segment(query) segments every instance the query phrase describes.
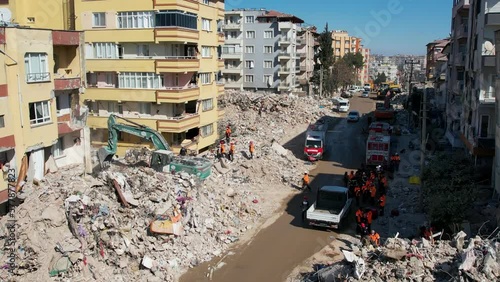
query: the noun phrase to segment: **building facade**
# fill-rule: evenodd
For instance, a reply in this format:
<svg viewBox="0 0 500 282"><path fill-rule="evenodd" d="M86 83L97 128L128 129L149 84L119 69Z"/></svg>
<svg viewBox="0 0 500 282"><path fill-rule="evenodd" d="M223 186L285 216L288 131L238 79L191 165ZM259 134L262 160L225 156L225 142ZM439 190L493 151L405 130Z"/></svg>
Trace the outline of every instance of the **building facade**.
<svg viewBox="0 0 500 282"><path fill-rule="evenodd" d="M47 172L56 171L58 167L76 163L83 163L85 157L89 161L90 148L83 145L84 133L87 111L80 103L80 94L82 93L83 71L84 64L81 56L83 48L83 36L82 32L27 28L14 26L0 28L0 42L2 51L0 57L3 67L0 73L0 163L4 176L0 181L0 204L8 201L7 184L22 180L35 181L42 180Z"/></svg>
<svg viewBox="0 0 500 282"><path fill-rule="evenodd" d="M370 83L371 80L370 75L370 49L366 48L361 48L361 54L363 55L364 63L363 67L360 72L359 75L359 80L362 86L363 85L366 83Z"/></svg>
<svg viewBox="0 0 500 282"><path fill-rule="evenodd" d="M301 72L300 65L307 66L306 59L312 60L307 43L313 42L309 38L313 35L302 27L303 20L291 15L275 11L269 11L261 9L237 9L226 12L222 29L225 35L225 44L222 48L222 56L225 65L223 75L226 88L230 89L261 90L279 92L287 92L299 90L300 85L299 81L301 76L307 76ZM302 68L306 74L306 68Z"/></svg>
<svg viewBox="0 0 500 282"><path fill-rule="evenodd" d="M313 75L314 68L315 62L316 46L316 42L319 35L315 26L311 27L303 27L299 30L297 42L297 52L299 55L300 60L299 65L299 84L302 90L311 95L314 87L309 83L310 79Z"/></svg>
<svg viewBox="0 0 500 282"><path fill-rule="evenodd" d="M203 151L217 141L217 120L224 112L218 109L217 98L224 90L219 71L224 63L219 57L219 46L224 43L224 38L217 27L224 17L224 0L177 1L158 0L154 1L90 1L76 0L75 5L76 29L85 31L85 54L87 74L87 86L85 97L90 109L88 125L91 129L93 146L104 146L108 140L107 120L110 114L116 114L139 124L147 126L162 133L175 152L183 146L197 152ZM145 145L141 138L127 133L120 133L117 155L123 155L127 149Z"/></svg>
<svg viewBox="0 0 500 282"><path fill-rule="evenodd" d="M461 125L461 121L463 114L463 101L465 86L465 63L467 55L467 41L469 29L469 9L470 5L469 0L464 0L458 1L454 0L452 12L451 33L449 44L445 47L445 52L448 56L447 64L448 68L446 80L447 97L446 98L446 131L445 135L452 147L457 148L464 147L463 143L460 139Z"/></svg>
<svg viewBox="0 0 500 282"><path fill-rule="evenodd" d="M361 52L361 38L354 37L349 35L347 31L343 30L335 30L331 32L332 36L332 46L335 58L342 58L346 53L352 53Z"/></svg>
<svg viewBox="0 0 500 282"><path fill-rule="evenodd" d="M426 63L426 80L428 81L432 81L434 80L435 70L437 65L439 64L438 61L443 55L442 52L444 48L448 43L449 39L441 39L443 40L438 40L428 43L426 47L427 47Z"/></svg>
<svg viewBox="0 0 500 282"><path fill-rule="evenodd" d="M500 152L500 135L500 103L496 102L496 112L495 125L496 123L495 132L495 159L493 165L493 184L495 188L497 195L500 195ZM495 96L498 101L500 101L500 41L500 27L495 32L495 37L496 59L496 70L497 76L495 90Z"/></svg>

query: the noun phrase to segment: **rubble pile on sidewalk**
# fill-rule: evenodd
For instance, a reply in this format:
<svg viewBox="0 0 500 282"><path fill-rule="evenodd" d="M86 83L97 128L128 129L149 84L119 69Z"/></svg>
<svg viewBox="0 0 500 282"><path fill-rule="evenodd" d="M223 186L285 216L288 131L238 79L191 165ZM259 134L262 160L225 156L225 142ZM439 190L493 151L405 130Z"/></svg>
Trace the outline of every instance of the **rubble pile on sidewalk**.
<svg viewBox="0 0 500 282"><path fill-rule="evenodd" d="M217 161L210 152L204 156L213 160L212 175L203 182L186 173L173 174L157 172L139 163L150 163L150 152L145 149L132 150L108 169L93 176L83 174L83 168L79 166L63 168L52 174L48 174L38 185L26 183L18 196L26 200L12 212L17 220L15 229L0 229L0 243L4 243L13 232L16 236L16 248L11 252L4 252L0 255L5 262L9 256L15 256L16 265L14 272L19 281L46 281L60 277L76 279L98 280L102 277L114 277L115 281L171 281L186 269L220 255L243 236L256 231L256 224L275 213L282 199L294 191L292 187L298 183L307 164L275 141L296 130L296 125L317 119L331 111L316 101L305 98L272 95L268 98L257 98L263 101L275 101L273 108L262 109L260 116L254 102L243 111L239 107L247 102L237 102L239 97L258 97L250 94L234 94L226 108L226 120L234 126L238 152L233 161ZM250 160L246 153L248 140L256 141L256 157ZM10 217L6 216L0 222L4 227Z"/></svg>
<svg viewBox="0 0 500 282"><path fill-rule="evenodd" d="M478 236L469 240L465 240L466 234L460 231L453 241L436 241L432 243L424 239L414 240L395 238L388 238L384 246L378 248L353 246L351 251L344 251L345 261L341 261L326 267L307 277L302 281L326 281L320 279L343 276L348 281L459 281L500 281L500 244L497 239L482 239Z"/></svg>

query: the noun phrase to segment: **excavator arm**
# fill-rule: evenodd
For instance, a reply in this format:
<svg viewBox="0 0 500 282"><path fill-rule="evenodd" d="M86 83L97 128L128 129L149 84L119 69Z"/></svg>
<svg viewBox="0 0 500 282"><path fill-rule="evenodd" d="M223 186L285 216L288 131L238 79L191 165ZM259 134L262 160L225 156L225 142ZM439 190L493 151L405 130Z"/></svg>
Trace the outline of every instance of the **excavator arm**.
<svg viewBox="0 0 500 282"><path fill-rule="evenodd" d="M134 122L122 117L111 114L108 119L108 145L98 150L98 157L101 167L105 167L117 152L118 134L119 132L123 132L140 137L145 140L152 142L157 150L171 150L163 135L155 130L146 126ZM118 119L125 121L128 124L116 122Z"/></svg>

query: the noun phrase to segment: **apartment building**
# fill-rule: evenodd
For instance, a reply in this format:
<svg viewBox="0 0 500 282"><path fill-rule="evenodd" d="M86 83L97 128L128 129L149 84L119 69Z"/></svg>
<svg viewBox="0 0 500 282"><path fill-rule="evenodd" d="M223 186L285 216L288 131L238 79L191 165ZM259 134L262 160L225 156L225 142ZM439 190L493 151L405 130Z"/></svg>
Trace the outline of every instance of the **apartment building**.
<svg viewBox="0 0 500 282"><path fill-rule="evenodd" d="M448 55L448 59L447 63L448 67L446 82L447 95L446 100L446 131L445 135L452 147L457 148L465 147L460 139L460 128L463 111L463 102L465 79L465 62L467 54L467 41L469 29L469 9L470 5L469 0L455 1L452 10L451 30L449 43L443 52Z"/></svg>
<svg viewBox="0 0 500 282"><path fill-rule="evenodd" d="M442 51L449 41L449 39L440 39L442 40L437 40L429 43L426 45L427 49L426 64L426 80L429 81L433 81L435 73L436 65L438 65L438 60L442 57L444 56L442 52Z"/></svg>
<svg viewBox="0 0 500 282"><path fill-rule="evenodd" d="M297 52L299 56L299 83L301 90L309 94L311 94L313 90L313 86L309 83L310 79L313 75L314 67L315 64L314 57L317 51L316 42L319 36L319 34L316 27L312 26L313 27L303 27L299 30L298 34L297 43Z"/></svg>
<svg viewBox="0 0 500 282"><path fill-rule="evenodd" d="M500 113L500 103L496 103L496 111L497 115L495 119L496 128L495 129L495 159L493 163L493 175L492 184L494 185L497 195L500 195L500 152L500 135ZM495 87L495 98L500 100L500 78L499 80L500 74L500 64L496 64L496 71L497 77ZM495 31L495 51L496 61L499 61L500 57L500 29L497 31ZM498 18L499 13L496 18Z"/></svg>
<svg viewBox="0 0 500 282"><path fill-rule="evenodd" d="M361 54L363 55L364 61L364 65L359 74L358 80L359 79L361 85L364 85L365 83L369 83L371 79L370 76L370 49L362 47L361 50Z"/></svg>
<svg viewBox="0 0 500 282"><path fill-rule="evenodd" d="M354 37L349 35L347 31L343 30L335 30L331 32L332 38L332 47L334 50L334 56L337 58L341 58L347 53L352 53L361 52L361 38Z"/></svg>
<svg viewBox="0 0 500 282"><path fill-rule="evenodd" d="M217 98L224 90L219 71L225 63L218 57L218 47L223 44L224 38L218 29L218 23L224 19L224 0L202 0L170 1L166 0L144 1L92 1L76 0L75 5L76 29L85 31L85 53L87 76L87 86L85 97L90 109L88 124L91 130L93 146L104 146L108 138L107 121L110 114L116 114L138 124L147 126L161 133L169 143L174 151L179 151L182 146L197 152L205 150L218 139L217 128L217 120L224 112L218 109ZM147 146L140 137L123 132L119 134L118 155L123 155L126 150L132 147Z"/></svg>
<svg viewBox="0 0 500 282"><path fill-rule="evenodd" d="M447 50L449 49L450 43L448 43L441 52L436 61L433 75L433 79L429 82L433 84L434 90L434 94L427 100L431 103L431 108L435 113L439 112L439 116L443 115L443 121L446 120L446 116L445 112L446 106L447 90L446 77L448 70L448 57ZM445 124L442 125L445 126Z"/></svg>
<svg viewBox="0 0 500 282"><path fill-rule="evenodd" d="M302 29L301 24L305 21L294 16L276 11L269 11L261 9L237 9L226 12L222 29L225 35L225 44L222 48L222 56L225 66L223 72L225 87L229 89L264 90L268 91L287 92L294 91L300 86L299 79L301 57L297 50L303 46L298 34ZM308 57L303 55L304 60Z"/></svg>
<svg viewBox="0 0 500 282"><path fill-rule="evenodd" d="M392 81L397 82L398 78L398 66L393 63L389 57L385 56L380 60L370 60L369 67L369 73L372 73L372 77L376 78L379 73L382 74L383 72L386 76L388 80Z"/></svg>
<svg viewBox="0 0 500 282"><path fill-rule="evenodd" d="M0 205L8 200L8 182L14 182L26 176L28 181L42 180L47 171L55 171L59 167L76 163L83 163L85 157L89 158L89 148L85 148L82 143L86 114L85 108L79 105L82 83L81 72L83 65L80 55L83 47L83 36L81 32L26 28L12 25L0 28L0 37L1 51L0 60L3 66L0 72L0 163L4 176L0 180Z"/></svg>

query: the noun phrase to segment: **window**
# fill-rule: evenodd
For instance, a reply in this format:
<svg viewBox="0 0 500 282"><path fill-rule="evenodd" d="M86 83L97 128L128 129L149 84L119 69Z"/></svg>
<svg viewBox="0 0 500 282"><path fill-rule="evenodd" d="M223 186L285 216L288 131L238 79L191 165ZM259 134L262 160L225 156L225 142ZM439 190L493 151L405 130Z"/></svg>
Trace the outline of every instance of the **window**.
<svg viewBox="0 0 500 282"><path fill-rule="evenodd" d="M182 27L192 29L197 29L197 15L183 11L175 10L163 10L156 13L155 22L155 27L167 27L171 26Z"/></svg>
<svg viewBox="0 0 500 282"><path fill-rule="evenodd" d="M245 23L254 23L254 16L246 16L245 19Z"/></svg>
<svg viewBox="0 0 500 282"><path fill-rule="evenodd" d="M118 75L118 88L142 89L156 89L163 88L164 85L163 78L161 75L153 73L129 72L123 72Z"/></svg>
<svg viewBox="0 0 500 282"><path fill-rule="evenodd" d="M263 82L270 87L271 85L272 87L273 81L273 76L271 75L264 75L263 78Z"/></svg>
<svg viewBox="0 0 500 282"><path fill-rule="evenodd" d="M253 69L254 67L254 61L250 60L246 60L248 61L245 61L245 68L249 69Z"/></svg>
<svg viewBox="0 0 500 282"><path fill-rule="evenodd" d="M25 62L26 82L33 82L50 81L50 73L48 72L48 68L47 53L25 53Z"/></svg>
<svg viewBox="0 0 500 282"><path fill-rule="evenodd" d="M273 62L271 61L264 61L264 68L273 68Z"/></svg>
<svg viewBox="0 0 500 282"><path fill-rule="evenodd" d="M64 155L64 139L61 137L62 138L58 138L57 142L53 145L52 144L51 150L52 156L55 158L60 157Z"/></svg>
<svg viewBox="0 0 500 282"><path fill-rule="evenodd" d="M269 39L274 37L273 35L273 31L269 30L271 31L264 31L264 37L265 39Z"/></svg>
<svg viewBox="0 0 500 282"><path fill-rule="evenodd" d="M245 53L254 53L255 50L253 49L255 49L254 46L245 46Z"/></svg>
<svg viewBox="0 0 500 282"><path fill-rule="evenodd" d="M30 119L30 124L33 125L42 124L47 123L51 121L50 109L50 105L49 101L43 101L39 102L29 103Z"/></svg>
<svg viewBox="0 0 500 282"><path fill-rule="evenodd" d="M93 27L105 27L106 25L106 15L104 12L100 12L98 13L93 13Z"/></svg>
<svg viewBox="0 0 500 282"><path fill-rule="evenodd" d="M213 130L213 124L208 124L210 125L207 125L200 127L201 136L204 137L206 137L212 135L214 131Z"/></svg>
<svg viewBox="0 0 500 282"><path fill-rule="evenodd" d="M118 58L118 47L119 46L114 43L94 43L93 46L93 58L97 58L101 59L105 58L110 59L114 59Z"/></svg>
<svg viewBox="0 0 500 282"><path fill-rule="evenodd" d="M489 116L487 115L482 115L481 117L481 121L480 136L478 137L482 138L486 138L488 137L489 129Z"/></svg>
<svg viewBox="0 0 500 282"><path fill-rule="evenodd" d="M108 85L112 85L114 84L114 80L113 73L106 73L106 84Z"/></svg>
<svg viewBox="0 0 500 282"><path fill-rule="evenodd" d="M211 1L207 0L203 0L202 3L206 5L209 5L209 2Z"/></svg>
<svg viewBox="0 0 500 282"><path fill-rule="evenodd" d="M254 76L252 75L245 75L245 82L253 82L254 80Z"/></svg>
<svg viewBox="0 0 500 282"><path fill-rule="evenodd" d="M4 115L0 115L0 128L4 128L5 126L5 124Z"/></svg>
<svg viewBox="0 0 500 282"><path fill-rule="evenodd" d="M154 12L117 12L117 24L118 28L122 29L145 28L152 28L156 25L154 23L155 17Z"/></svg>
<svg viewBox="0 0 500 282"><path fill-rule="evenodd" d="M211 78L210 73L201 73L199 74L200 82L203 84L211 84Z"/></svg>
<svg viewBox="0 0 500 282"><path fill-rule="evenodd" d="M205 58L210 58L211 56L211 47L207 46L202 46L202 57Z"/></svg>
<svg viewBox="0 0 500 282"><path fill-rule="evenodd" d="M273 53L273 46L264 46L264 53L269 54Z"/></svg>
<svg viewBox="0 0 500 282"><path fill-rule="evenodd" d="M209 111L213 109L213 99L206 99L201 101L202 103L202 111Z"/></svg>
<svg viewBox="0 0 500 282"><path fill-rule="evenodd" d="M211 20L203 18L202 19L202 30L207 31L211 31Z"/></svg>
<svg viewBox="0 0 500 282"><path fill-rule="evenodd" d="M147 115L151 115L151 103L139 103L139 113L142 114Z"/></svg>
<svg viewBox="0 0 500 282"><path fill-rule="evenodd" d="M255 38L255 31L246 31L246 38Z"/></svg>
<svg viewBox="0 0 500 282"><path fill-rule="evenodd" d="M145 45L141 44L137 46L137 56L144 57L149 57L149 45Z"/></svg>

